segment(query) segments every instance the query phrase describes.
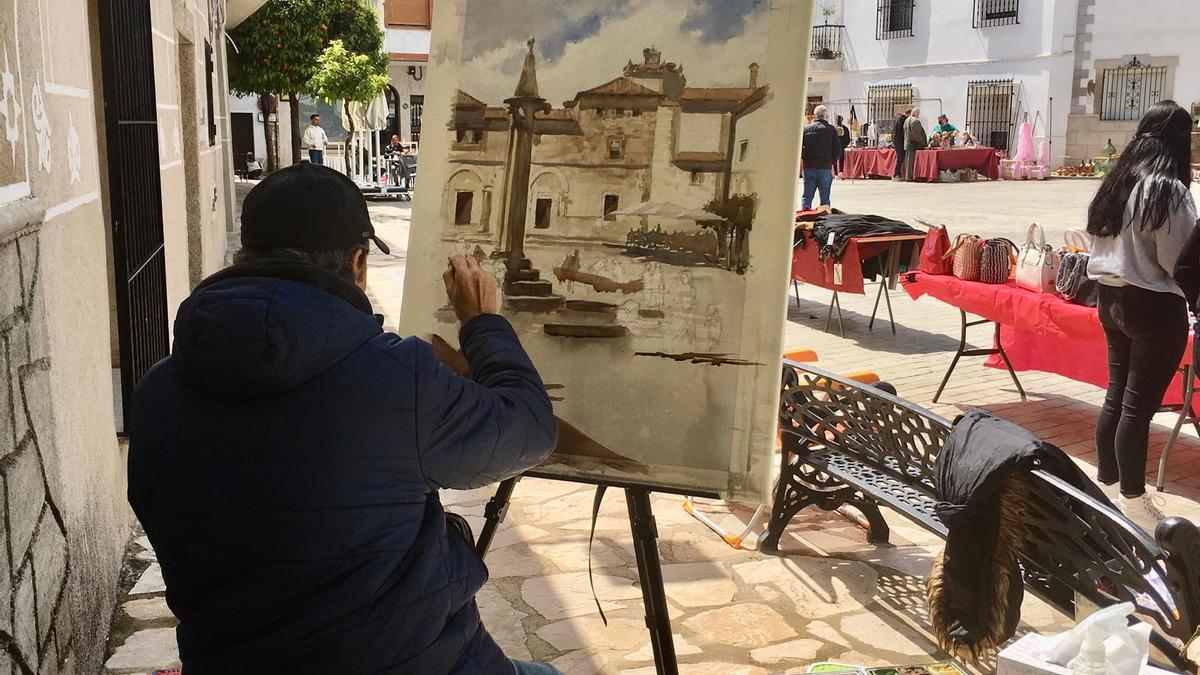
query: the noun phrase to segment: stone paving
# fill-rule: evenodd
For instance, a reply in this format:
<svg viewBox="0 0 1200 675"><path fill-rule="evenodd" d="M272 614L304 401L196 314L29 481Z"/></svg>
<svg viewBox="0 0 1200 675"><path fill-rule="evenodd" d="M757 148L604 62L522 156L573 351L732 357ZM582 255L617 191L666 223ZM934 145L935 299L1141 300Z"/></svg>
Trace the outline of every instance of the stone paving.
<svg viewBox="0 0 1200 675"><path fill-rule="evenodd" d="M861 527L839 514L812 510L798 515L781 540L779 557L731 548L683 510L681 497L657 496L653 499L676 647L683 673L799 673L814 661L829 660L865 665L922 663L943 659L930 635L924 603L924 579L942 542L884 510L893 531L890 546L868 545ZM654 672L624 501L618 493L607 496L598 520L591 558L597 593L609 622L602 623L587 582L591 487L527 478L518 485L509 514L487 558L492 577L478 597L485 624L511 657L547 660L568 674ZM1022 373L1030 401L1021 403L1005 373L965 360L937 407L929 402L957 344L958 312L927 298L915 303L900 291L893 296L899 333L865 327L872 306L866 297L842 296L847 338L821 332L829 293L806 286L789 305L785 347L816 349L822 367L837 371L869 368L897 386L900 395L949 416L971 406L989 409L1032 429L1085 463L1095 461L1091 438L1102 391L1051 374ZM970 203L972 231L1021 236L1030 219L1040 219L1058 231L1080 226L1094 183L1067 181L1027 184L912 185L837 182L834 201L843 209L902 217L926 215L961 229L950 217ZM178 663L171 628L175 623L162 598L161 574L144 537L131 546L131 560L149 563L115 618L108 673L141 673ZM393 247L393 256L371 255L371 299L394 326L402 286L409 208L385 203L371 206L378 230ZM1200 520L1200 441L1188 434L1171 456L1166 511ZM1021 631L1058 632L1072 622L1027 595ZM466 515L478 533L489 489L443 494L447 508ZM750 517L754 505L702 501L697 506L731 528ZM1160 447L1171 417L1161 416L1151 446ZM969 667L972 672L991 672L993 663Z"/></svg>

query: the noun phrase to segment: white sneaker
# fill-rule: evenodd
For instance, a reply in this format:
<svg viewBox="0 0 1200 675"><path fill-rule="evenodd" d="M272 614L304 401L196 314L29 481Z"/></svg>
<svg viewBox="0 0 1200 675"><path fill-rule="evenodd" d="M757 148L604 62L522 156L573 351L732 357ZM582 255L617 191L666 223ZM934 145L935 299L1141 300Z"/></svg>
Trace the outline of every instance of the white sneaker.
<svg viewBox="0 0 1200 675"><path fill-rule="evenodd" d="M1153 537L1158 523L1166 517L1157 506L1149 493L1145 493L1139 497L1128 498L1123 495L1119 496L1118 501L1120 510L1128 519Z"/></svg>

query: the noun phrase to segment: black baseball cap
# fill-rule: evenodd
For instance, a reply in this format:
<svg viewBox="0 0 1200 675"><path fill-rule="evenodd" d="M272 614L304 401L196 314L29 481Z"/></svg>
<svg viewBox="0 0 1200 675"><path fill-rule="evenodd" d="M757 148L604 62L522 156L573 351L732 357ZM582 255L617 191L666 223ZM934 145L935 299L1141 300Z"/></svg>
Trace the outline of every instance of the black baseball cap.
<svg viewBox="0 0 1200 675"><path fill-rule="evenodd" d="M249 192L243 203L241 221L241 242L243 247L260 251L275 248L293 248L310 252L317 252L348 248L372 241L385 254L390 253L389 247L377 237L368 212L366 200L358 186L344 175L330 168L308 162L303 162L272 173Z"/></svg>

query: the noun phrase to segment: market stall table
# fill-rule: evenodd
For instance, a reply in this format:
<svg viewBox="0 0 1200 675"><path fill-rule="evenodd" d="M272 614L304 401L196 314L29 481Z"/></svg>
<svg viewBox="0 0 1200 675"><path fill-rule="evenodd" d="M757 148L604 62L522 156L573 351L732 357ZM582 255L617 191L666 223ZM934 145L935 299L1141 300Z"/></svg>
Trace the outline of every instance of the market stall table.
<svg viewBox="0 0 1200 675"><path fill-rule="evenodd" d="M926 234L851 237L839 261L828 258L819 260L819 243L807 238L794 246L791 278L799 305L798 281L833 291L825 328L827 333L835 308L838 314L840 334L845 337L839 298L839 292L866 295L862 262L880 258L880 282L868 328L872 330L881 298L885 301L892 331L896 332L888 290L896 287L903 244L913 242L913 259L919 255L919 244L925 240Z"/></svg>
<svg viewBox="0 0 1200 675"><path fill-rule="evenodd" d="M915 180L937 182L942 171L954 171L967 168L974 169L991 180L1000 180L1000 162L996 150L988 147L978 148L929 149L917 151L913 172Z"/></svg>
<svg viewBox="0 0 1200 675"><path fill-rule="evenodd" d="M915 300L927 295L959 309L961 318L960 345L933 399L938 401L961 357L966 356L988 356L987 366L1007 369L1023 399L1027 398L1015 372L1033 370L1053 373L1107 389L1108 377L1107 345L1096 308L1072 304L1052 294L1036 293L1019 288L1011 280L1003 286L964 281L952 276L936 276L917 272L905 275L902 280L906 293ZM1181 413L1163 454L1158 485L1161 490L1166 457L1184 423L1192 423L1192 348L1191 335L1177 374L1164 397L1163 410ZM988 323L995 324L993 346L988 349L967 349L966 329ZM967 314L979 316L982 320L968 321Z"/></svg>
<svg viewBox="0 0 1200 675"><path fill-rule="evenodd" d="M841 177L847 179L874 178L892 178L895 174L896 152L894 148L848 148L844 151Z"/></svg>

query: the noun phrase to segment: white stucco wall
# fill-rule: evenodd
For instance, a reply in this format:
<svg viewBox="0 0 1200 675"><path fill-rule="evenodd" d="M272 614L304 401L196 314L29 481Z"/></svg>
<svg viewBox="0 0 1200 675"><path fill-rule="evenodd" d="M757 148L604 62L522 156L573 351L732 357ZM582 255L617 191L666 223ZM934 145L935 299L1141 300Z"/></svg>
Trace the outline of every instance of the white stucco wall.
<svg viewBox="0 0 1200 675"><path fill-rule="evenodd" d="M685 113L681 115L679 123L679 132L677 148L678 152L716 152L721 150L722 127L724 116L720 114L698 113Z"/></svg>
<svg viewBox="0 0 1200 675"><path fill-rule="evenodd" d="M1126 0L1095 0L1094 19L1090 48L1092 60L1125 59L1133 55L1156 57L1179 57L1174 79L1174 97L1182 106L1190 108L1191 103L1200 101L1200 14L1195 3L1188 0L1159 0L1152 9L1145 4Z"/></svg>
<svg viewBox="0 0 1200 675"><path fill-rule="evenodd" d="M876 40L876 8L874 3L836 1L839 12L829 23L845 23L842 44L844 55L839 67L810 71L809 96L820 95L831 103L832 113L848 117L850 103L854 102L859 121L866 121L867 88L873 84L910 83L930 128L938 113L945 113L957 127L964 128L967 109L967 85L971 80L1012 79L1019 86L1013 112L1018 123L1028 115L1038 140L1052 136L1052 156L1061 156L1065 150L1070 101L1076 2L1020 2L1018 24L976 28L972 26L973 3L962 0L925 0L916 2L912 37ZM820 5L816 3L814 24L823 24Z"/></svg>
<svg viewBox="0 0 1200 675"><path fill-rule="evenodd" d="M427 29L413 28L387 27L385 37L385 50L391 53L416 54L429 54L431 31Z"/></svg>

